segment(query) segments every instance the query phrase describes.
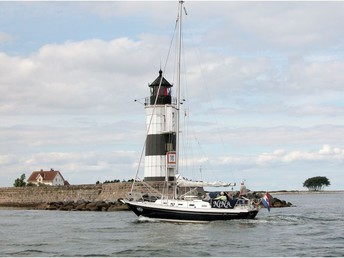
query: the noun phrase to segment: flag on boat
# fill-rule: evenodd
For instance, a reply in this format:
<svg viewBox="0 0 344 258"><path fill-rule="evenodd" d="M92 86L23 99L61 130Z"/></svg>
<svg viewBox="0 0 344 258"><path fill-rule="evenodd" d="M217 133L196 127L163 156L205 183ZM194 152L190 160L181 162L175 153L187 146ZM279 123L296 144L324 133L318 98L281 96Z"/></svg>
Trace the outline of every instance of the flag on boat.
<svg viewBox="0 0 344 258"><path fill-rule="evenodd" d="M264 196L261 200L265 208L267 208L270 213L271 202L270 201L269 194L266 192Z"/></svg>

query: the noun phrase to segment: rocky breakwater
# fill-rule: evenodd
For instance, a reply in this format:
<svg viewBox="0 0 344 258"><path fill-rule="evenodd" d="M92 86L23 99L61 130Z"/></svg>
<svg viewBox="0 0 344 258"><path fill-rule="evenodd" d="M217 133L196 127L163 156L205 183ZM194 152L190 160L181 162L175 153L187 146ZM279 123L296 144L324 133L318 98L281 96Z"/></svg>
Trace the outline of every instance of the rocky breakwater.
<svg viewBox="0 0 344 258"><path fill-rule="evenodd" d="M13 207L23 209L34 209L84 211L103 211L126 210L128 209L127 205L123 204L117 200L124 198L130 190L133 183L123 182L115 183L89 185L57 186L25 187L16 187L0 188L0 207ZM272 207L290 207L292 204L269 195ZM259 203L260 199L264 196L265 192L247 192L247 198L252 199L257 203ZM156 189L161 190L163 186L163 182L156 182L151 186Z"/></svg>
<svg viewBox="0 0 344 258"><path fill-rule="evenodd" d="M51 210L72 211L100 211L104 212L119 211L128 210L128 206L119 201L111 202L100 201L94 202L80 200L75 202L71 201L67 202L53 202L47 203L45 207L41 207L46 210Z"/></svg>
<svg viewBox="0 0 344 258"><path fill-rule="evenodd" d="M275 197L272 197L271 205L273 208L277 208L288 207L292 206L292 203L288 202L284 200L281 200Z"/></svg>
<svg viewBox="0 0 344 258"><path fill-rule="evenodd" d="M0 188L0 207L12 207L22 209L28 209L73 210L103 210L101 211L123 210L128 207L117 201L120 198L125 198L126 194L130 191L131 183L123 182L118 183L87 185L57 186L21 187L16 187Z"/></svg>
<svg viewBox="0 0 344 258"><path fill-rule="evenodd" d="M293 204L284 200L280 200L279 198L274 197L270 194L268 193L269 198L270 202L272 208L276 208L289 207ZM261 198L263 198L265 194L265 192L248 192L247 194L247 198L248 198L255 201L257 204L258 202L260 207L264 207L262 203L260 202Z"/></svg>

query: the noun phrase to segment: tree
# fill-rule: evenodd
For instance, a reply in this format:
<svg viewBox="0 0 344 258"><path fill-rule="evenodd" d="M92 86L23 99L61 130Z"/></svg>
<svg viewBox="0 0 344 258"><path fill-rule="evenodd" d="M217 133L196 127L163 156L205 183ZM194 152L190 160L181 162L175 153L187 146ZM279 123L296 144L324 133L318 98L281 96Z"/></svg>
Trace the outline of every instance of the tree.
<svg viewBox="0 0 344 258"><path fill-rule="evenodd" d="M26 178L25 174L22 174L20 177L20 178L15 179L13 186L14 184L14 187L22 187L26 186L25 178Z"/></svg>
<svg viewBox="0 0 344 258"><path fill-rule="evenodd" d="M314 191L318 191L323 190L324 187L330 185L330 182L328 178L322 176L318 176L316 177L309 178L303 183L303 187L305 187L309 189L307 190Z"/></svg>

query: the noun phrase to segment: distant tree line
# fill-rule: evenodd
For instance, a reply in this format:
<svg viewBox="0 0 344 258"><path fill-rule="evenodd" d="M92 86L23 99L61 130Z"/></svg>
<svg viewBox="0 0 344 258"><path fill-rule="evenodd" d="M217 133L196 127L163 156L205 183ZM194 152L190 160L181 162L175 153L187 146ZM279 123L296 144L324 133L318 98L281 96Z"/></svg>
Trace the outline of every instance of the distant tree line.
<svg viewBox="0 0 344 258"><path fill-rule="evenodd" d="M329 179L323 176L318 176L316 177L309 178L303 183L303 187L305 187L309 189L307 190L314 191L321 191L326 185L326 187L330 185L330 183Z"/></svg>
<svg viewBox="0 0 344 258"><path fill-rule="evenodd" d="M99 181L96 182L96 184L102 184L113 183L117 183L121 182L119 179L117 179L110 181L111 180L107 180L102 183ZM132 182L134 181L134 179L130 179L126 181L126 180L123 179L122 182Z"/></svg>

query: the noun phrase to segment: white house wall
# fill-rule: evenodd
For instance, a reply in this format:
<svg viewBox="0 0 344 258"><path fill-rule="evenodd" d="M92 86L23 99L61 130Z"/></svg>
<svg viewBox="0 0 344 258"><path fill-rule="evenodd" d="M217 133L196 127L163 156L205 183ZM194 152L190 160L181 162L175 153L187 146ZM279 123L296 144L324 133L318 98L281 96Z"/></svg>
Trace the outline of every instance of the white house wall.
<svg viewBox="0 0 344 258"><path fill-rule="evenodd" d="M62 185L64 185L64 181L60 174L57 174L53 180L52 183L53 186Z"/></svg>

